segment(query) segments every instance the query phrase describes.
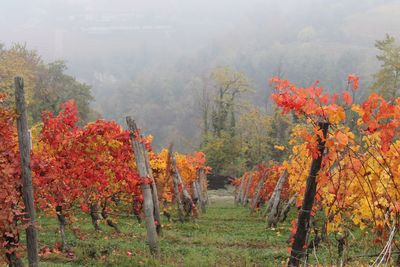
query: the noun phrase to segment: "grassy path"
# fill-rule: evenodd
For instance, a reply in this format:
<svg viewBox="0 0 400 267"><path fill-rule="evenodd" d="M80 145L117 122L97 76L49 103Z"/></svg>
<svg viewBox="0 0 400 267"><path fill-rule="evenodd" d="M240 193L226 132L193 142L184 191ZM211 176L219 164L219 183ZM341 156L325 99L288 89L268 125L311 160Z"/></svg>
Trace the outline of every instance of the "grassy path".
<svg viewBox="0 0 400 267"><path fill-rule="evenodd" d="M171 240L176 239L176 245L182 253L180 263L186 266L275 266L285 259L286 255L286 248L285 241L287 238L288 226L273 230L265 230L265 224L261 219L249 215L249 210L244 208L238 208L233 206L232 202L220 201L215 201L209 208L207 214L203 214L201 218L195 223L182 225L166 235L167 243L171 243Z"/></svg>
<svg viewBox="0 0 400 267"><path fill-rule="evenodd" d="M234 207L232 198L211 198L211 203L206 214L202 214L200 218L195 221L182 224L174 223L165 225L164 235L161 239L162 258L158 260L150 259L145 241L144 227L138 224L131 218L118 219L122 234L117 234L105 225L101 225L103 232L97 233L92 228L89 218L85 217L74 224L76 235L72 233L71 226L68 232L68 242L73 247L74 255L69 258L62 254L52 253L42 257L42 266L276 266L280 265L287 255L287 247L286 240L288 236L289 226L285 224L276 230L266 230L264 221L255 216L250 216L247 208ZM40 240L42 244L55 244L58 240L58 230L56 221L48 218L40 218Z"/></svg>
<svg viewBox="0 0 400 267"><path fill-rule="evenodd" d="M118 218L118 223L123 233L118 234L101 222L102 232L95 232L91 223L89 216L85 215L68 227L67 236L68 242L74 253L68 256L53 251L41 256L41 266L197 266L283 266L287 257L288 240L290 229L289 220L275 229L266 229L264 221L258 215L250 216L248 207L235 207L232 197L213 194L207 212L194 221L182 224L178 222L164 225L164 233L160 241L162 253L162 257L156 260L150 257L146 243L146 233L143 225L139 225L133 218ZM358 231L353 231L348 245L351 258L348 266L358 266L362 263L371 263L375 257L360 257L356 255L372 255L379 252L380 247L373 246L373 236L367 233L363 234ZM59 240L57 220L42 216L39 220L39 240L41 249L50 244L50 250ZM312 265L318 262L324 266L330 266L335 264L334 259L337 259L337 242L332 236L329 242L321 243L317 253L311 255L308 263ZM295 210L291 216L295 218ZM318 254L318 261L314 256Z"/></svg>

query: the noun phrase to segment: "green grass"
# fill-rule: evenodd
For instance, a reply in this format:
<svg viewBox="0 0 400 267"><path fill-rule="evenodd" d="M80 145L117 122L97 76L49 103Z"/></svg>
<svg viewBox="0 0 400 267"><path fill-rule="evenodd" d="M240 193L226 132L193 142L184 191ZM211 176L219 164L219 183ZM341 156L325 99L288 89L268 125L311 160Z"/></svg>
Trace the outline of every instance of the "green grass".
<svg viewBox="0 0 400 267"><path fill-rule="evenodd" d="M264 220L257 215L250 216L248 208L234 206L232 199L217 197L212 200L206 214L201 214L199 219L182 224L178 222L165 225L163 235L160 241L162 255L160 259L153 259L148 252L144 225L139 225L134 218L121 218L117 220L122 232L118 235L113 229L104 224L101 225L103 232L94 232L89 216L83 216L79 221L68 227L67 232L68 242L72 249L74 255L70 257L60 253L52 253L41 257L41 266L281 266L286 262L288 245L287 241L290 231L290 219L275 229L266 229ZM39 217L39 235L40 247L48 246L52 248L59 240L57 220L46 217ZM362 236L360 232L356 232L350 242L351 249L349 254L356 255L376 252L376 248L370 248L370 240ZM332 239L330 245L324 242L317 252L319 263L326 265L331 264L330 259L335 258L337 242ZM352 263L369 262L368 258L358 258ZM316 263L315 256L310 256L310 263ZM72 227L76 229L74 234Z"/></svg>

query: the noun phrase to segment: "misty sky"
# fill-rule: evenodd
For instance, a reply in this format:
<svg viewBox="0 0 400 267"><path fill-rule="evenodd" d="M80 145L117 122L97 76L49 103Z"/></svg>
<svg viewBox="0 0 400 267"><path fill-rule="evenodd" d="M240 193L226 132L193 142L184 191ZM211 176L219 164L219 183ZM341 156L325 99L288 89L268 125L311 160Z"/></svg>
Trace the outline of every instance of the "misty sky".
<svg viewBox="0 0 400 267"><path fill-rule="evenodd" d="M276 23L277 18L296 21L307 26L341 28L344 32L349 31L354 36L349 36L353 42L356 36L362 41L379 38L385 32L398 33L400 1L343 0L339 1L281 0L277 1L245 0L185 0L177 1L160 0L156 1L148 0L115 0L0 0L0 41L7 44L15 42L26 42L30 48L37 49L46 60L65 59L72 61L78 58L106 57L111 54L119 55L137 49L144 45L159 48L173 44L184 49L198 49L231 32L242 23L254 23L255 27L269 26ZM339 21L342 16L347 21ZM343 12L343 6L348 7L344 9L347 13ZM278 23L276 30L280 29Z"/></svg>
<svg viewBox="0 0 400 267"><path fill-rule="evenodd" d="M77 57L91 57L103 54L118 53L122 50L127 53L131 44L135 47L140 44L154 45L158 42L172 42L177 36L182 47L198 42L205 43L217 35L227 31L238 22L243 15L247 13L256 5L256 0L252 5L247 1L193 1L143 1L73 0L8 1L2 0L0 6L0 22L1 40L8 44L14 42L27 42L31 48L38 49L43 56L50 60L61 58L73 59Z"/></svg>

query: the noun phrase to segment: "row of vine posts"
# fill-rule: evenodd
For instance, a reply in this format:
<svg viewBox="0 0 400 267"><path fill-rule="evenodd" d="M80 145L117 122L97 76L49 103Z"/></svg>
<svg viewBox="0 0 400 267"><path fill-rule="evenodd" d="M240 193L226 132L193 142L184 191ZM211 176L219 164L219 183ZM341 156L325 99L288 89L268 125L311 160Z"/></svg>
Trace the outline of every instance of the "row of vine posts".
<svg viewBox="0 0 400 267"><path fill-rule="evenodd" d="M142 183L141 187L144 200L144 210L147 234L148 241L151 254L156 256L160 256L160 250L158 238L162 233L159 198L157 191L157 187L151 170L148 153L141 139L142 137L134 120L129 115L126 120L130 132L130 136L139 174L142 178ZM172 177L175 201L177 205L179 221L183 223L188 216L197 216L197 206L201 207L202 212L206 212L206 205L208 201L207 191L205 190L207 182L204 169L199 168L197 178L193 183L193 198L190 194L185 185L177 167L175 155L173 153L173 145L171 144L168 151L167 172L168 177Z"/></svg>
<svg viewBox="0 0 400 267"><path fill-rule="evenodd" d="M297 228L292 245L288 266L299 266L305 253L304 249L308 232L310 227L310 217L316 193L316 178L321 167L322 159L325 148L325 142L318 135L317 139L319 154L317 158L313 159L309 173L306 182L306 188L302 204L298 214L297 223ZM268 228L276 227L278 223L285 221L291 208L295 203L298 197L297 193L293 194L282 207L278 209L281 199L281 193L288 176L288 172L285 169L280 176L271 195L264 208L263 215L266 219ZM249 199L250 188L253 178L251 173L247 179L242 178L235 195L235 201L236 206L240 204L245 205L250 204L250 209L251 213L255 212L258 206L260 199L261 191L268 177L269 172L267 170L263 175L255 188L253 198ZM326 138L329 126L328 122L320 122L318 125L322 131L324 139Z"/></svg>
<svg viewBox="0 0 400 267"><path fill-rule="evenodd" d="M32 181L32 174L30 164L31 138L28 126L23 78L17 76L14 81L17 117L18 140L20 155L21 167L22 192L25 209L25 216L28 223L26 231L28 262L30 267L37 267L39 262L37 232L36 215ZM156 257L160 257L160 251L159 238L162 234L161 214L156 182L153 176L150 164L148 152L143 142L138 128L134 120L129 115L126 120L130 134L131 143L136 162L137 169L141 178L141 190L143 197L143 210L148 243L151 254ZM183 223L188 216L197 216L197 207L199 207L204 214L206 211L206 205L208 202L206 173L204 169L200 168L197 173L197 177L193 184L193 197L188 191L177 168L175 156L172 152L172 143L169 150L167 169L167 174L172 177L174 189L174 196L178 211L179 221ZM59 223L63 250L67 247L65 239L65 219L61 207L56 207L56 212ZM94 226L98 225L98 205L90 205L90 212ZM13 266L22 266L22 262L17 258L17 262L12 263ZM111 225L107 220L107 223L118 231L117 225ZM102 216L107 219L107 213Z"/></svg>

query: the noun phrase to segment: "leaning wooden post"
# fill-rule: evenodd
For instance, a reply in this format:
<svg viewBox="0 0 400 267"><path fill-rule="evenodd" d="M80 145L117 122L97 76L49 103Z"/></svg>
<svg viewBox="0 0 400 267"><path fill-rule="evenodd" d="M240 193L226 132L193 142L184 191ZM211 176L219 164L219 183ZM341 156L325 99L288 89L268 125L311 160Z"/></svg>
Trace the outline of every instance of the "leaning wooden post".
<svg viewBox="0 0 400 267"><path fill-rule="evenodd" d="M268 217L267 220L268 227L276 227L279 220L278 207L281 197L281 193L287 177L289 173L285 170L284 170L279 179L275 187L273 195L274 195L274 199L270 199L270 212Z"/></svg>
<svg viewBox="0 0 400 267"><path fill-rule="evenodd" d="M316 184L317 186L316 178L321 168L322 159L325 148L325 141L329 127L329 123L325 122L320 122L318 127L322 130L323 140L319 135L317 140L318 144L318 148L319 156L312 161L310 172L307 178L306 184L306 188L301 208L298 215L297 225L297 229L291 249L291 253L289 261L288 266L299 266L301 260L304 254L304 247L308 230L309 228L310 217L316 192Z"/></svg>
<svg viewBox="0 0 400 267"><path fill-rule="evenodd" d="M138 137L138 129L135 122L130 116L126 117L126 121L130 131L130 136L132 143L133 150L135 157L136 163L139 173L142 178L141 188L144 200L143 207L144 212L145 216L145 220L147 235L150 251L152 255L159 256L160 250L158 242L158 238L154 216L154 208L152 192L151 185L148 180L149 176L143 151L143 147Z"/></svg>
<svg viewBox="0 0 400 267"><path fill-rule="evenodd" d="M244 174L242 179L243 183L240 188L239 197L238 203L242 204L244 201L245 192L247 183L249 178L249 175Z"/></svg>
<svg viewBox="0 0 400 267"><path fill-rule="evenodd" d="M142 144L144 155L146 166L148 174L152 181L151 187L153 199L154 210L154 214L155 220L159 223L156 225L156 229L159 236L160 234L161 236L162 232L161 218L160 211L160 207L159 203L158 192L154 177L153 178L152 170L150 165L148 153L147 151Z"/></svg>
<svg viewBox="0 0 400 267"><path fill-rule="evenodd" d="M179 187L180 183L179 182L179 178L176 174L175 165L176 165L175 158L173 155L173 146L171 143L168 152L168 160L171 164L171 172L173 181L174 195L174 199L177 205L178 209L178 216L181 223L183 223L185 219L184 216L184 208L183 204Z"/></svg>
<svg viewBox="0 0 400 267"><path fill-rule="evenodd" d="M176 160L175 156L172 153L172 164L174 175L175 182L174 186L175 188L175 184L179 185L181 190L182 190L183 201L184 207L186 207L186 215L190 215L190 213L193 213L193 209L196 208L193 202L191 195L189 194L177 167Z"/></svg>
<svg viewBox="0 0 400 267"><path fill-rule="evenodd" d="M295 193L288 201L285 205L281 211L279 215L279 222L284 222L286 219L292 205L294 205L294 204L297 199L297 193Z"/></svg>
<svg viewBox="0 0 400 267"><path fill-rule="evenodd" d="M261 192L264 186L268 176L268 172L266 172L262 177L257 186L256 189L255 193L252 200L251 209L251 214L254 213L257 208L258 203L260 198Z"/></svg>
<svg viewBox="0 0 400 267"><path fill-rule="evenodd" d="M202 204L202 208L204 207L203 213L204 212L207 210L205 208L208 203L208 183L206 173L204 169L202 169L204 168L200 169L199 179L200 193L202 195L202 199L203 203Z"/></svg>
<svg viewBox="0 0 400 267"><path fill-rule="evenodd" d="M202 183L202 177L200 176L204 175L201 173L205 170L202 169L199 169L197 173L198 177L194 183L193 184L197 192L198 196L198 202L200 206L202 212L205 213L206 211L206 203L203 195L204 193L204 189Z"/></svg>
<svg viewBox="0 0 400 267"><path fill-rule="evenodd" d="M234 201L237 206L240 202L241 204L243 191L245 180L245 176L246 178L245 174L244 174L241 179L241 181L236 193Z"/></svg>
<svg viewBox="0 0 400 267"><path fill-rule="evenodd" d="M266 215L271 212L271 210L273 207L276 197L280 198L280 192L286 179L287 175L287 171L285 170L279 178L272 194L271 195L270 199L268 201L266 206L265 213ZM279 194L279 196L276 195Z"/></svg>
<svg viewBox="0 0 400 267"><path fill-rule="evenodd" d="M15 85L15 93L17 117L18 140L21 162L22 193L25 207L26 217L29 223L29 224L26 230L28 257L29 266L34 267L38 266L38 249L36 225L36 214L34 204L34 199L32 181L32 176L30 166L30 136L28 130L27 113L25 101L23 79L20 77L15 77L14 83Z"/></svg>
<svg viewBox="0 0 400 267"><path fill-rule="evenodd" d="M65 217L63 213L62 207L61 205L57 205L55 211L56 209L56 213L59 224L61 240L61 251L63 251L67 250L68 246L66 241L65 230L66 221Z"/></svg>
<svg viewBox="0 0 400 267"><path fill-rule="evenodd" d="M244 193L242 201L243 201L242 204L244 206L248 205L247 204L250 191L251 185L253 179L253 175L251 173L248 179L246 187Z"/></svg>
<svg viewBox="0 0 400 267"><path fill-rule="evenodd" d="M196 201L196 203L201 204L200 196L197 184L197 180L192 182L192 190L193 192L192 197L193 201Z"/></svg>

